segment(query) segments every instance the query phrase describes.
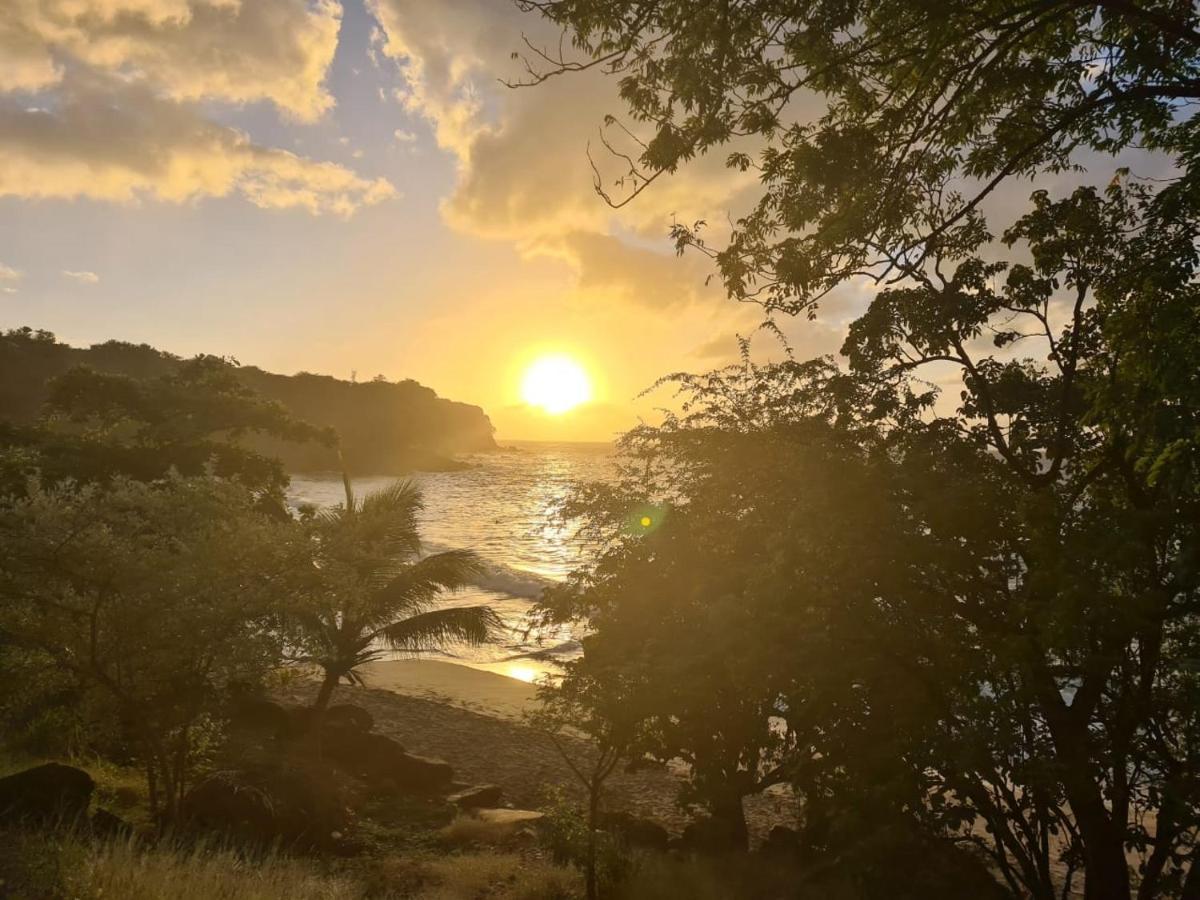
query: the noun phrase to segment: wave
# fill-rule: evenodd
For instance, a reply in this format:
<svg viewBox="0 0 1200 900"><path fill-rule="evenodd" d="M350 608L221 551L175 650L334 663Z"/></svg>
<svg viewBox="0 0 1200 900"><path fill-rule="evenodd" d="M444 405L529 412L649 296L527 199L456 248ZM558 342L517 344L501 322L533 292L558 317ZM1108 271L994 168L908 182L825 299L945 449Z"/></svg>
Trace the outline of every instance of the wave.
<svg viewBox="0 0 1200 900"><path fill-rule="evenodd" d="M516 597L533 600L539 599L545 589L555 583L550 579L506 566L488 563L485 571L471 581L478 587Z"/></svg>
<svg viewBox="0 0 1200 900"><path fill-rule="evenodd" d="M532 600L539 600L545 589L555 583L553 579L490 560L483 559L484 566L482 571L470 580L475 587L517 598ZM426 543L425 548L431 553L441 552L451 548L432 543Z"/></svg>

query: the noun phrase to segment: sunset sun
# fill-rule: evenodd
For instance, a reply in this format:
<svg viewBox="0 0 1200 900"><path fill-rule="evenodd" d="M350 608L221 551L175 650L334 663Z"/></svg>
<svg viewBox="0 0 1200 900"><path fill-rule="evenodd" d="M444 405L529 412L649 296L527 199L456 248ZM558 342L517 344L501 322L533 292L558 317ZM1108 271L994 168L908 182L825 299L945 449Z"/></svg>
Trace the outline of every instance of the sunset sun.
<svg viewBox="0 0 1200 900"><path fill-rule="evenodd" d="M566 356L547 356L537 360L529 366L523 377L521 388L522 399L527 403L553 415L561 414L589 400L592 394L591 384L587 374L577 362Z"/></svg>

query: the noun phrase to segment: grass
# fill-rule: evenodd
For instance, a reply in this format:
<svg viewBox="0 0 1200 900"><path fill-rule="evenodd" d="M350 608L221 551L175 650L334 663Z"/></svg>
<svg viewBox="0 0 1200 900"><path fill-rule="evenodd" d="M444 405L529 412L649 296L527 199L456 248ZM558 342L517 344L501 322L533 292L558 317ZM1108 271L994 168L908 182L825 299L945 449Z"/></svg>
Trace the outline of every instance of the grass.
<svg viewBox="0 0 1200 900"><path fill-rule="evenodd" d="M13 831L0 833L0 895L9 900L255 900L385 900L404 898L437 900L572 900L583 895L579 873L535 857L511 853L478 852L440 856L402 856L335 862L273 854L251 857L221 847L168 845L147 846L128 841L96 843L71 835Z"/></svg>
<svg viewBox="0 0 1200 900"><path fill-rule="evenodd" d="M518 834L498 835L496 826L462 814L446 825L450 812L434 805L384 798L371 808L371 818L361 821L365 854L352 859L298 857L279 852L253 856L219 844L139 843L133 839L99 843L83 833L0 830L0 896L6 900L306 900L575 900L583 897L583 879L577 868L551 863L546 849ZM664 900L683 896L693 900L753 900L797 895L794 869L786 871L763 859L700 860L638 853L616 896L621 900ZM105 808L136 824L148 824L144 781L139 771L96 760L75 760L71 763L87 770L98 784L93 806ZM43 760L0 755L0 775L37 764Z"/></svg>
<svg viewBox="0 0 1200 900"><path fill-rule="evenodd" d="M476 900L483 897L489 900L569 900L582 896L582 878L574 869L554 865L544 860L512 853L473 853L436 858L428 864L429 883L414 895L421 900Z"/></svg>
<svg viewBox="0 0 1200 900"><path fill-rule="evenodd" d="M119 841L90 847L80 860L79 869L64 878L67 896L81 900L107 900L112 897L127 900L215 900L349 900L363 896L353 878L325 872L310 861L277 855L248 859L231 851L201 847L144 849L131 842Z"/></svg>

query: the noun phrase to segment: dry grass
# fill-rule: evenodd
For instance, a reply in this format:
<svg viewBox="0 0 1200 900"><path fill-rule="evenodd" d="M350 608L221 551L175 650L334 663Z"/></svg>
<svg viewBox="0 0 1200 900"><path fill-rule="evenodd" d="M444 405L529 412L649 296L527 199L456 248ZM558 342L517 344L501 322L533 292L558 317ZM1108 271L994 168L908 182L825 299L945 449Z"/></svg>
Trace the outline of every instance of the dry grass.
<svg viewBox="0 0 1200 900"><path fill-rule="evenodd" d="M120 898L124 900L215 900L349 900L361 897L362 893L351 878L322 873L308 861L277 856L248 860L228 851L203 848L183 849L159 848L145 850L127 841L93 846L80 861L79 870L64 878L68 896L89 900Z"/></svg>
<svg viewBox="0 0 1200 900"><path fill-rule="evenodd" d="M506 853L477 853L444 857L430 861L427 871L430 882L415 895L421 900L547 900L568 900L582 896L582 880L576 871L541 860Z"/></svg>
<svg viewBox="0 0 1200 900"><path fill-rule="evenodd" d="M465 849L476 846L511 846L536 841L531 835L532 826L528 823L500 823L487 821L468 814L459 814L446 826L438 832L439 843L448 848Z"/></svg>

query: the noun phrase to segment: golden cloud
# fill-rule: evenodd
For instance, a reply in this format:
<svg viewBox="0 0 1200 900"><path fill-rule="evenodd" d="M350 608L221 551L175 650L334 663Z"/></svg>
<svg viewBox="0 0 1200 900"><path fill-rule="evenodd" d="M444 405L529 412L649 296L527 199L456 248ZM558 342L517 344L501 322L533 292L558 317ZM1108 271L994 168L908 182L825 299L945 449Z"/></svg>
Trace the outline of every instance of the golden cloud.
<svg viewBox="0 0 1200 900"><path fill-rule="evenodd" d="M56 85L64 76L63 61L151 84L158 93L179 100L212 99L240 103L265 99L299 120L313 121L334 104L323 82L337 45L342 9L334 0L54 0L7 0L0 15L0 57L6 60L0 76L0 90L34 90Z"/></svg>
<svg viewBox="0 0 1200 900"><path fill-rule="evenodd" d="M662 241L675 212L690 220L704 218L723 223L742 189L754 183L754 174L729 171L721 158L701 158L616 212L595 194L588 149L606 177L619 175L618 162L608 155L599 138L606 114L623 112L615 81L598 71L566 74L532 88L509 89L499 79L519 79L524 71L511 55L524 49L523 37L557 53L560 34L537 15L522 14L513 4L488 0L459 0L453 4L387 0L367 0L383 31L378 49L399 66L406 87L397 95L404 107L430 121L439 146L458 158L459 177L455 190L442 206L443 217L458 230L488 238L511 240L526 254L560 255L579 271L581 287L615 287L622 296L654 305L666 305L700 297L707 268L640 246L647 239ZM622 140L620 129L608 129L610 140Z"/></svg>
<svg viewBox="0 0 1200 900"><path fill-rule="evenodd" d="M89 198L125 202L148 198L180 203L201 196L239 195L261 208L302 208L314 213L350 214L358 207L395 196L395 190L385 179L366 179L339 165L307 159L286 151L256 145L241 131L216 124L198 115L190 105L159 97L142 85L72 74L59 85L55 105L49 110L27 108L11 99L0 101L0 194L29 198Z"/></svg>

